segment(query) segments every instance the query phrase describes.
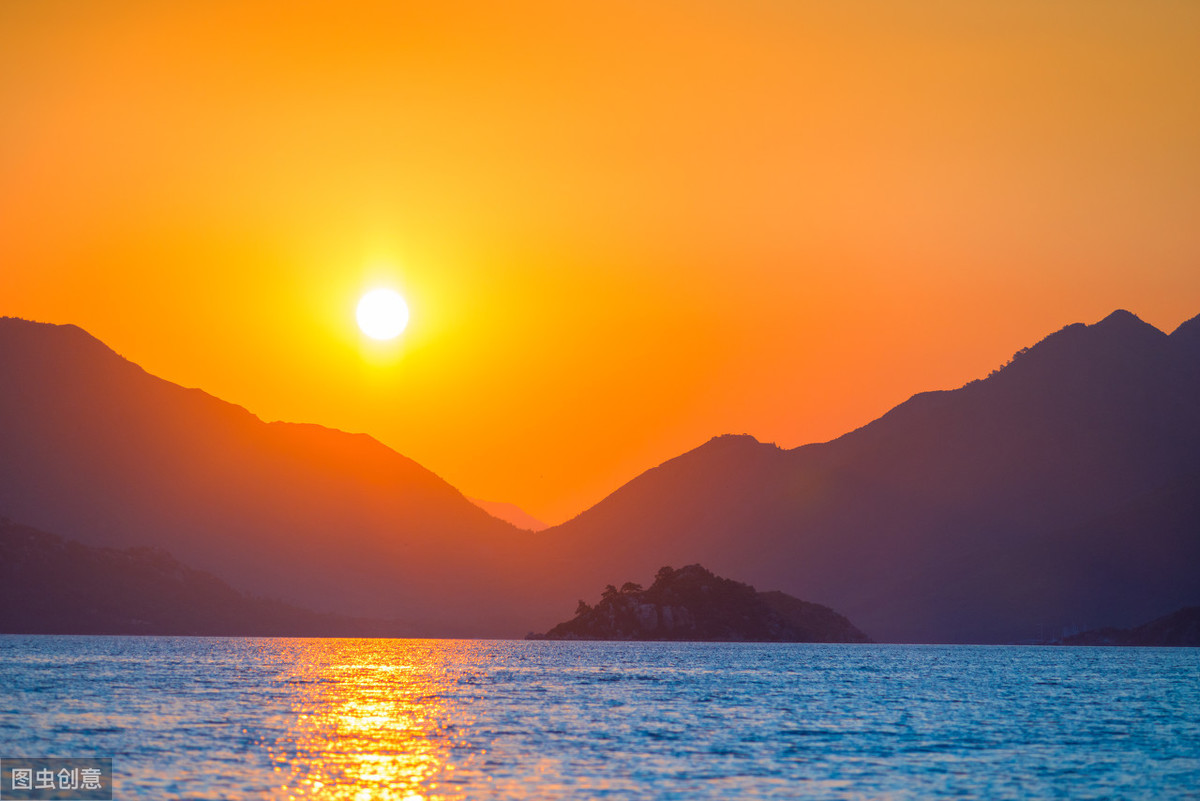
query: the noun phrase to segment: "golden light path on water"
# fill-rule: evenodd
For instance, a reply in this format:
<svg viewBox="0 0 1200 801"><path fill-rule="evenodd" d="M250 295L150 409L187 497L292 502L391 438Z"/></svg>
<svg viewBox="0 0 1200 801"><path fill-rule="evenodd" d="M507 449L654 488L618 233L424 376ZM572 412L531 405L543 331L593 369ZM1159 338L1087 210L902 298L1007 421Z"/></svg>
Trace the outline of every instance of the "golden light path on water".
<svg viewBox="0 0 1200 801"><path fill-rule="evenodd" d="M464 733L475 720L458 685L473 679L450 666L474 663L467 651L482 650L478 643L389 640L296 640L296 666L286 681L301 686L295 717L274 742L264 743L270 753L279 782L276 797L400 801L422 801L435 795L439 798L467 797L455 792L453 776L456 769L474 769L487 752L464 742Z"/></svg>

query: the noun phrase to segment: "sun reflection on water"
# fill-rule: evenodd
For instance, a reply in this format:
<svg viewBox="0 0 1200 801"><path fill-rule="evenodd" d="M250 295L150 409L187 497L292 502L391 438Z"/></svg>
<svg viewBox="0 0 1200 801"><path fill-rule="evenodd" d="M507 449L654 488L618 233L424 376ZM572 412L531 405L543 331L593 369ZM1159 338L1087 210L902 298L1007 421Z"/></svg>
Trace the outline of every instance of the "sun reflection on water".
<svg viewBox="0 0 1200 801"><path fill-rule="evenodd" d="M294 719L283 722L282 730L272 743L265 743L275 764L276 797L341 800L425 801L428 797L455 798L454 771L474 763L483 753L466 743L464 733L473 721L468 697L454 689L465 677L449 665L462 663L465 651L478 647L472 644L408 640L298 640L294 642L294 668L282 679L302 688Z"/></svg>

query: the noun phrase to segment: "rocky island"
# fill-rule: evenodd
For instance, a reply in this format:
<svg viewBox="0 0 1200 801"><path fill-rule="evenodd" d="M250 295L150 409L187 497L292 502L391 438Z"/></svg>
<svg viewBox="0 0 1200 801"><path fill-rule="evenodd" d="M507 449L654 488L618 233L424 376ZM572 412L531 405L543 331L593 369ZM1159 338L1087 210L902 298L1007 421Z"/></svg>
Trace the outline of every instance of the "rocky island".
<svg viewBox="0 0 1200 801"><path fill-rule="evenodd" d="M580 600L573 619L557 625L544 635L530 634L526 639L590 640L798 642L863 643L872 641L846 618L828 607L806 602L780 592L757 592L753 586L717 576L697 563L678 569L661 567L648 590L630 581L619 589L610 584L595 607Z"/></svg>

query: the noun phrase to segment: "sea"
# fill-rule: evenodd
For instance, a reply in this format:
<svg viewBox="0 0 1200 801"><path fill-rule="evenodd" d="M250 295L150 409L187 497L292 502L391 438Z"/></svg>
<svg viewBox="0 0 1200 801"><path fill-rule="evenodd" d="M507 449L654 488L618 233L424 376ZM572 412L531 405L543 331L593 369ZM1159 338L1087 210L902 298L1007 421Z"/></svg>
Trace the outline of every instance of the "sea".
<svg viewBox="0 0 1200 801"><path fill-rule="evenodd" d="M971 646L63 636L0 636L0 761L20 757L112 758L114 799L669 799L1200 798L1200 649ZM2 799L10 777L0 776Z"/></svg>

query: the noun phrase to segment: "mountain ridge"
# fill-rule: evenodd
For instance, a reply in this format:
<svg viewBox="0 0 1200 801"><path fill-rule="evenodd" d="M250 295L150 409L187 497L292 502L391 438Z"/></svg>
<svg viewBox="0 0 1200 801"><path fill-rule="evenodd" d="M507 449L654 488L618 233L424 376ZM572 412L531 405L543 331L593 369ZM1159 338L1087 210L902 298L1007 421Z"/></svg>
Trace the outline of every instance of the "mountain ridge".
<svg viewBox="0 0 1200 801"><path fill-rule="evenodd" d="M533 535L493 518L436 475L371 438L309 424L265 423L243 408L150 375L77 327L0 320L0 452L0 514L98 546L158 545L239 588L328 612L406 620L418 633L459 636L508 636L548 625L579 588L615 575L641 575L654 564L696 564L840 609L882 641L1011 642L1072 619L1126 626L1199 599L1180 577L1200 568L1195 541L1200 522L1187 477L1200 472L1200 316L1166 335L1125 311L1095 323L1067 325L1016 354L1006 366L956 389L918 393L879 418L836 439L785 450L747 435L722 435L644 472L568 522ZM1013 594L1012 585L1027 587L1037 607ZM1089 615L1101 598L1113 619ZM1076 554L1079 542L1090 542L1087 559ZM1122 595L1103 599L1106 581Z"/></svg>
<svg viewBox="0 0 1200 801"><path fill-rule="evenodd" d="M0 633L210 636L403 636L412 632L393 623L320 614L270 599L247 597L210 574L183 565L162 549L143 546L125 549L96 548L0 519Z"/></svg>
<svg viewBox="0 0 1200 801"><path fill-rule="evenodd" d="M364 434L349 434L313 424L263 421L244 408L155 377L78 328L0 318L0 379L10 390L0 395L0 515L95 546L161 545L187 563L222 577L235 587L325 611L359 616L427 620L416 628L427 633L487 634L496 627L518 627L526 614L510 607L480 612L469 600L455 601L453 590L473 581L488 590L506 586L510 577L490 575L485 557L524 533L486 513L433 473Z"/></svg>
<svg viewBox="0 0 1200 801"><path fill-rule="evenodd" d="M838 608L883 640L1008 642L1027 638L1039 621L1006 617L968 577L983 574L998 555L1037 574L1047 567L1027 564L1042 542L1200 467L1200 372L1190 350L1130 313L1119 311L1092 325L1072 324L1048 335L986 378L953 389L919 393L875 420L836 439L781 451L743 441L735 457L717 453L714 439L641 475L591 509L551 531L582 553L601 554L595 572L615 573L634 542L651 542L644 559L653 563L700 561L722 574L739 576ZM1056 567L1064 572L1063 595L1092 595L1096 578L1083 575L1061 554ZM1138 548L1128 537L1105 545L1113 562ZM1066 601L1041 613L1050 618L1067 613ZM1176 329L1184 340L1198 325L1191 320Z"/></svg>
<svg viewBox="0 0 1200 801"><path fill-rule="evenodd" d="M1089 630L1068 636L1051 644L1067 646L1177 647L1200 647L1200 605L1180 609L1172 613L1132 628L1120 629L1109 627L1097 630Z"/></svg>

